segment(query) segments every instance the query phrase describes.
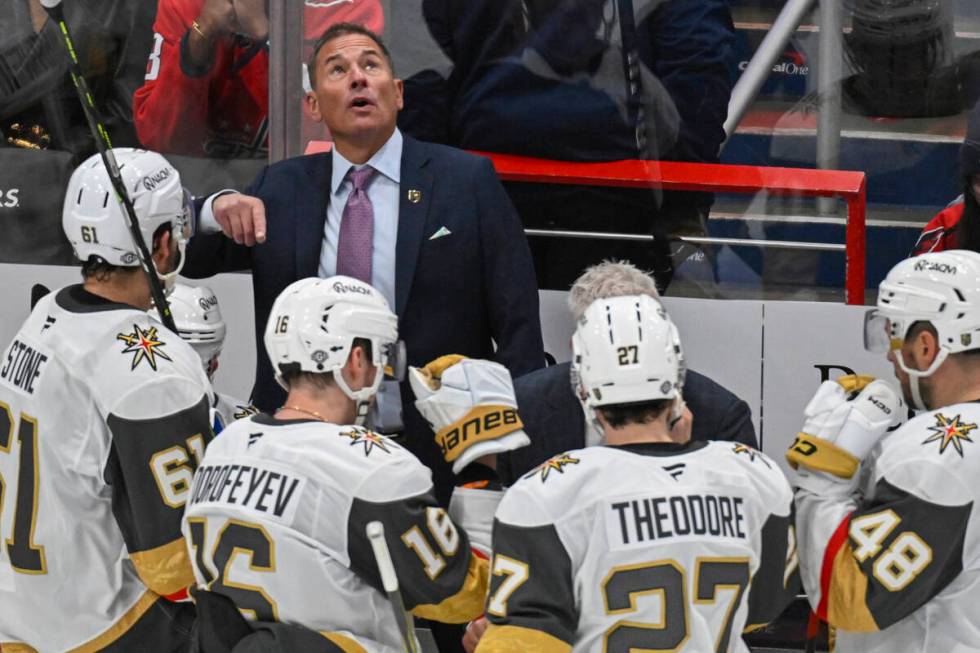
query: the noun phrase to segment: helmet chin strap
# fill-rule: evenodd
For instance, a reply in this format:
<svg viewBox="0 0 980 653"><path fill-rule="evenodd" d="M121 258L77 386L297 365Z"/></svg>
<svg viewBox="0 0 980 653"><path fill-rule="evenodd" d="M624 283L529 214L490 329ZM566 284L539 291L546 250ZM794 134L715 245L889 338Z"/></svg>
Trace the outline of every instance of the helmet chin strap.
<svg viewBox="0 0 980 653"><path fill-rule="evenodd" d="M919 411L925 411L929 410L921 396L919 380L919 376L910 376L910 387L912 403L915 409Z"/></svg>
<svg viewBox="0 0 980 653"><path fill-rule="evenodd" d="M674 404L671 410L671 415L668 421L668 429L672 431L674 427L683 416L686 404L682 396L678 394L678 397L674 400Z"/></svg>
<svg viewBox="0 0 980 653"><path fill-rule="evenodd" d="M355 415L354 424L358 426L363 426L367 418L370 408L370 402L372 397L376 394L383 375L383 368L379 366L376 369L374 378L372 383L357 391L352 390L343 377L342 372L342 368L333 370L333 376L337 384L345 395L355 402Z"/></svg>
<svg viewBox="0 0 980 653"><path fill-rule="evenodd" d="M949 354L949 350L945 348L940 348L935 359L926 370L918 370L908 367L904 359L904 355L900 349L895 352L896 359L901 370L905 373L909 375L911 397L913 405L916 410L923 411L930 410L922 398L919 380L930 376L943 364Z"/></svg>

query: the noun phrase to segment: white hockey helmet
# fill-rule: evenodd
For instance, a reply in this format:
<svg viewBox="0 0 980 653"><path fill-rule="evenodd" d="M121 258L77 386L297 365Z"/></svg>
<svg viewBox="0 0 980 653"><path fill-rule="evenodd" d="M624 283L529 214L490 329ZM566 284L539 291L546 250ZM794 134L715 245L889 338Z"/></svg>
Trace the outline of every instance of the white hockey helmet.
<svg viewBox="0 0 980 653"><path fill-rule="evenodd" d="M572 363L573 377L579 386L578 393L589 412L603 406L671 399L676 400L671 419L679 417L683 410L682 392L686 370L678 332L659 301L648 295L631 295L599 299L591 304L579 320L572 338L573 359Z"/></svg>
<svg viewBox="0 0 980 653"><path fill-rule="evenodd" d="M63 229L77 256L83 262L95 256L114 266L131 267L139 265L137 249L132 240L122 206L117 199L108 174L99 154L90 157L75 170L69 182L63 209ZM154 152L129 148L114 148L113 152L124 184L132 202L147 249L152 249L152 235L162 224L171 223L171 232L178 246L180 259L176 269L164 275L157 273L167 286L171 287L184 261L184 248L193 231L193 205L189 195L181 185L179 173L163 156Z"/></svg>
<svg viewBox="0 0 980 653"><path fill-rule="evenodd" d="M220 355L226 335L226 326L223 320L216 294L206 286L193 287L188 285L176 283L168 300L179 336L191 345L200 357L206 371L210 369L211 361ZM151 308L149 312L152 317L157 317L156 308Z"/></svg>
<svg viewBox="0 0 980 653"><path fill-rule="evenodd" d="M396 377L404 368L404 352L398 341L397 319L384 298L373 287L359 280L344 276L336 276L328 278L307 278L292 283L276 298L264 334L264 341L277 381L288 391L282 374L290 369L316 373L332 373L337 384L346 395L357 403L357 424L363 423L371 402L385 373ZM356 338L371 341L371 362L378 368L373 382L357 392L351 389L340 372L346 364Z"/></svg>
<svg viewBox="0 0 980 653"><path fill-rule="evenodd" d="M928 369L918 370L909 368L900 352L896 352L896 360L901 369L910 376L914 402L921 411L924 407L918 394L918 378L931 376L950 354L980 348L980 253L966 250L950 250L942 252L928 253L902 261L894 266L880 286L877 307L866 312L864 342L867 351L885 352L900 349L913 324L922 321L928 322L936 329L940 351Z"/></svg>

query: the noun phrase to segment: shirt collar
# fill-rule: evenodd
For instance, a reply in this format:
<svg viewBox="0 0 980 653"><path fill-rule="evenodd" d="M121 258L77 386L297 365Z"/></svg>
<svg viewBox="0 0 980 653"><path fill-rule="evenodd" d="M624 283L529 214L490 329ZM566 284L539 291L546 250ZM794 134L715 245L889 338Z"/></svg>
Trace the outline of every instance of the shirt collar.
<svg viewBox="0 0 980 653"><path fill-rule="evenodd" d="M366 163L396 184L400 183L400 173L403 144L403 137L400 130L396 128L391 136L385 143ZM341 187L351 167L355 165L348 161L335 147L331 149L332 157L331 194L337 194Z"/></svg>

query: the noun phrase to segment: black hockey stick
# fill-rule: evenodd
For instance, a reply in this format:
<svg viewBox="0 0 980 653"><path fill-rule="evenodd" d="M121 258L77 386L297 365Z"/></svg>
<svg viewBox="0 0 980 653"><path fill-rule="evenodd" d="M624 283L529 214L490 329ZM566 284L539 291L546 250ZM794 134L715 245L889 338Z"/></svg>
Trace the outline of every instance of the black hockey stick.
<svg viewBox="0 0 980 653"><path fill-rule="evenodd" d="M152 298L163 324L173 332L177 331L161 282L157 275L152 259L139 227L139 221L127 192L111 149L112 145L89 88L81 70L73 40L66 22L61 4L62 0L40 0L42 4L51 18L57 25L68 54L70 75L78 95L88 124L98 150L107 171L118 201L124 207L124 214L131 237L136 247L140 263L148 282Z"/></svg>

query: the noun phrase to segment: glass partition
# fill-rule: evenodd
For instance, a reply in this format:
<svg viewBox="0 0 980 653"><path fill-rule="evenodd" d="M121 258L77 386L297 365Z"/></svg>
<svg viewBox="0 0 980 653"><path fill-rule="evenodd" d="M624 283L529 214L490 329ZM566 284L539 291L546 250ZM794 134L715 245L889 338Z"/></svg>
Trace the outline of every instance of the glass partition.
<svg viewBox="0 0 980 653"><path fill-rule="evenodd" d="M304 98L308 82L304 65L318 36L335 21L356 21L382 33L406 88L399 126L409 136L468 149L570 162L605 162L623 159L813 169L822 166L863 172L867 183L866 287L873 289L889 267L912 250L925 223L964 193L973 164L959 156L971 109L977 100L980 9L965 0L844 0L839 4L840 48L823 48L821 12L815 0L349 0L333 2L286 0L77 0L64 5L82 66L116 146L145 146L169 155L199 196L225 187L244 188L268 160L305 153L310 143L330 142L328 131L312 119ZM509 182L505 184L529 231L540 283L545 288L565 288L586 264L608 257L627 258L656 273L669 294L720 297L786 297L843 300L846 254L838 248L806 249L766 246L765 241L843 245L847 216L843 202L766 193L740 194ZM37 0L12 0L0 6L0 211L7 229L0 253L2 262L68 263L71 254L58 229L62 190L73 167L95 150L68 76L63 45ZM750 95L737 124L724 128L736 86L768 52L759 91ZM801 16L782 36L773 32L782 11ZM623 233L632 239L574 238L569 232ZM972 219L976 203L969 194L963 212ZM706 168L692 174L711 180L718 173ZM276 119L290 128L275 131Z"/></svg>

